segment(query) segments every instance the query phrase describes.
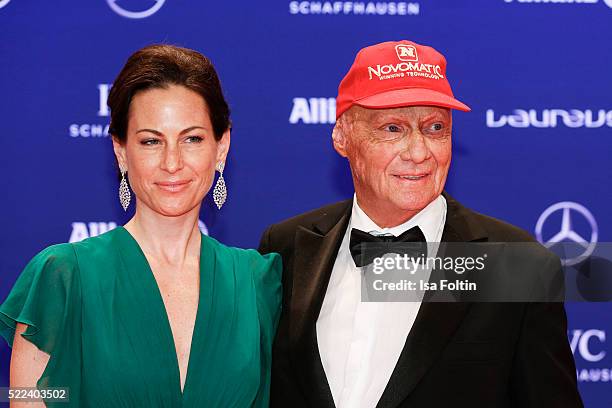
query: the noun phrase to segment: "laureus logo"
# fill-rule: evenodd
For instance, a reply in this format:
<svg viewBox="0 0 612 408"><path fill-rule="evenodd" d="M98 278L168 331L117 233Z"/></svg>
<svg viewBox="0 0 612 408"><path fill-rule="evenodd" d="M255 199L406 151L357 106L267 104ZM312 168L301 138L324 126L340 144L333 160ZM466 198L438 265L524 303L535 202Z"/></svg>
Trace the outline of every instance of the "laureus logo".
<svg viewBox="0 0 612 408"><path fill-rule="evenodd" d="M123 17L131 19L141 19L146 18L156 13L162 7L166 0L153 0L154 4L150 7L144 10L136 10L128 9L124 7L119 5L119 0L106 0L108 5L114 12Z"/></svg>

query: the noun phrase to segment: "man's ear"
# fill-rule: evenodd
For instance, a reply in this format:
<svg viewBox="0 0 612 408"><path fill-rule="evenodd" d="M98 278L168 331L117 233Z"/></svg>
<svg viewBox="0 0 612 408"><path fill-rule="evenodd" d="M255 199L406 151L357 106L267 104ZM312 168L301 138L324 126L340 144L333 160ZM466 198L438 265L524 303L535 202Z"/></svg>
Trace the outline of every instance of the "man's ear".
<svg viewBox="0 0 612 408"><path fill-rule="evenodd" d="M215 166L220 163L225 163L229 149L230 145L231 135L231 130L228 128L223 134L221 139L217 143L217 154Z"/></svg>
<svg viewBox="0 0 612 408"><path fill-rule="evenodd" d="M343 157L347 157L347 139L345 133L342 128L337 123L332 132L332 139L334 148L337 152L339 154Z"/></svg>
<svg viewBox="0 0 612 408"><path fill-rule="evenodd" d="M125 143L122 143L114 134L112 136L113 149L118 163L120 168L127 171L127 158L125 146Z"/></svg>

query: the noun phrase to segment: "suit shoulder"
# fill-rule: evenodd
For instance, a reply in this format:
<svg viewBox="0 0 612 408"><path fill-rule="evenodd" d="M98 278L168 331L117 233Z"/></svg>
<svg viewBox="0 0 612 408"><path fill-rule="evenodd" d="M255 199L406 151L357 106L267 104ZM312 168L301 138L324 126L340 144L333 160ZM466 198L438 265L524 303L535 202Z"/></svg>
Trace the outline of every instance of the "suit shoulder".
<svg viewBox="0 0 612 408"><path fill-rule="evenodd" d="M473 211L464 207L465 211L469 212L469 216L466 221L475 228L479 228L484 230L489 242L494 242L513 243L514 247L520 250L524 257L532 259L536 258L556 264L558 263L558 259L556 255L542 245L527 231L514 225L496 218Z"/></svg>
<svg viewBox="0 0 612 408"><path fill-rule="evenodd" d="M525 230L519 227L502 220L486 215L473 211L471 211L480 224L487 232L491 241L516 242L536 242L533 236Z"/></svg>
<svg viewBox="0 0 612 408"><path fill-rule="evenodd" d="M475 211L463 205L447 193L443 192L447 205L447 214L446 225L452 225L454 230L458 232L460 237L486 237L488 241L497 242L535 242L534 238L526 231L516 226L501 220Z"/></svg>
<svg viewBox="0 0 612 408"><path fill-rule="evenodd" d="M339 218L352 204L352 200L349 199L320 207L292 217L276 223L269 227L270 229L274 229L275 232L294 231L297 227L302 226L309 227L315 222L323 218L331 216Z"/></svg>

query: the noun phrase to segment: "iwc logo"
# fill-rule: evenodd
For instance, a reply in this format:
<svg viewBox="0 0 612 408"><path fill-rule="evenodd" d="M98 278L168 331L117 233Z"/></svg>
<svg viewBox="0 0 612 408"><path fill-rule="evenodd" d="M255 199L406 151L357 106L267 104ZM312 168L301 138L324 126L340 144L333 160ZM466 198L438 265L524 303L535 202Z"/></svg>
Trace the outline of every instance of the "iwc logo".
<svg viewBox="0 0 612 408"><path fill-rule="evenodd" d="M123 17L131 19L141 19L146 18L154 14L161 9L166 0L153 0L153 5L147 9L143 10L129 10L119 5L119 0L106 0L109 6L114 12Z"/></svg>
<svg viewBox="0 0 612 408"><path fill-rule="evenodd" d="M599 362L605 357L606 353L603 345L606 340L606 333L604 330L592 329L585 330L579 329L574 329L568 335L571 349L574 355L578 354L583 359L588 362Z"/></svg>
<svg viewBox="0 0 612 408"><path fill-rule="evenodd" d="M576 256L571 256L561 259L563 265L570 266L581 262L590 256L593 252L598 241L598 227L595 218L587 208L580 204L573 202L560 202L551 206L544 211L539 218L535 228L535 232L537 240L549 248L558 243L565 242L576 243L577 247L581 247L582 253ZM544 227L548 220L557 212L561 212L561 221L559 226L555 229L556 233L549 238L545 238L543 233ZM576 229L576 224L572 221L580 218L584 220L590 229L590 234L581 235Z"/></svg>

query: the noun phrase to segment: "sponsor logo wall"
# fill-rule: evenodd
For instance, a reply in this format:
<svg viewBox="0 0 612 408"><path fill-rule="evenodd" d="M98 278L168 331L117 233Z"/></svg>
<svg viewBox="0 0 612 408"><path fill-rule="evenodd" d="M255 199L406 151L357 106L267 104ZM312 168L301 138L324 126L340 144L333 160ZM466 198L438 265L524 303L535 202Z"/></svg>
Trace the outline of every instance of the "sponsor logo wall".
<svg viewBox="0 0 612 408"><path fill-rule="evenodd" d="M98 96L98 104L97 117L88 123L71 123L69 126L69 135L74 138L81 137L85 138L94 137L109 137L108 130L110 121L109 117L110 113L107 103L108 95L112 84L100 83L102 84L97 84Z"/></svg>
<svg viewBox="0 0 612 408"><path fill-rule="evenodd" d="M113 229L117 227L117 223L112 221L108 222L85 222L79 221L71 223L72 230L69 238L66 242L78 242L88 238L97 236ZM208 229L205 223L201 220L199 220L199 228L203 234L208 235Z"/></svg>
<svg viewBox="0 0 612 408"><path fill-rule="evenodd" d="M608 383L612 382L612 366L607 358L609 350L607 335L606 330L590 328L588 329L573 329L568 334L569 336L570 346L577 364L577 378L580 384L588 383L592 384L601 383Z"/></svg>
<svg viewBox="0 0 612 408"><path fill-rule="evenodd" d="M398 47L392 61L372 65L363 74L364 80L382 81L402 75L448 77L456 96L473 108L471 113L453 113L453 160L447 185L448 192L472 209L517 224L550 248L560 242L576 243L584 252L562 259L567 266L576 268L593 245L612 241L612 165L612 115L609 40L612 36L612 0L497 0L459 5L455 0L408 2L362 1L190 2L126 0L43 2L0 0L0 37L11 41L0 41L0 84L4 97L0 100L3 184L0 272L0 299L4 299L26 262L45 246L60 242L77 242L125 224L133 214L133 207L124 213L118 201L117 170L108 133L109 117L106 100L113 81L129 54L148 43L171 43L197 49L210 57L218 69L233 114L232 146L224 175L229 199L220 212L207 196L200 215L202 231L230 245L255 248L266 225L353 194L347 162L333 151L330 133L335 122L337 86L349 68L358 49L382 41L408 39L434 46L447 57L446 71L426 61L409 46ZM611 303L568 303L568 339L575 357L580 387L587 407L612 407ZM8 384L9 347L0 343L0 387Z"/></svg>
<svg viewBox="0 0 612 408"><path fill-rule="evenodd" d="M492 128L497 128L506 126L518 128L526 128L530 127L543 128L553 128L562 126L570 128L591 128L612 127L612 111L606 111L606 109L544 109L540 111L533 109L514 109L512 114L498 114L492 109L487 109L486 114L486 126Z"/></svg>
<svg viewBox="0 0 612 408"><path fill-rule="evenodd" d="M117 0L106 0L109 6L114 12L123 17L131 19L141 19L149 17L159 11L165 2L165 0L155 0L153 5L148 8L137 9L135 8L127 8L119 4L124 3Z"/></svg>
<svg viewBox="0 0 612 408"><path fill-rule="evenodd" d="M416 2L364 2L320 1L291 1L289 4L289 13L295 15L354 15L358 16L362 15L369 16L397 16L418 15L420 12L420 4Z"/></svg>

